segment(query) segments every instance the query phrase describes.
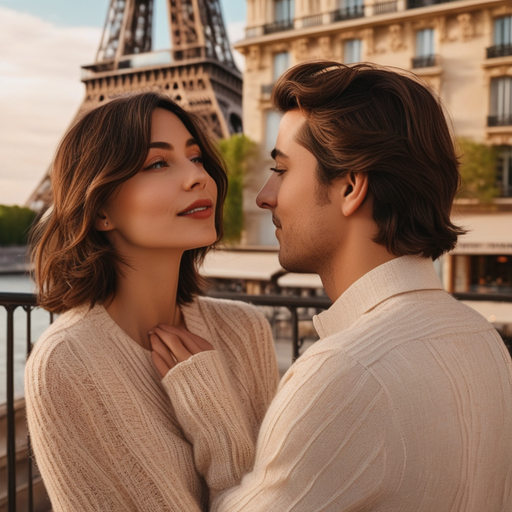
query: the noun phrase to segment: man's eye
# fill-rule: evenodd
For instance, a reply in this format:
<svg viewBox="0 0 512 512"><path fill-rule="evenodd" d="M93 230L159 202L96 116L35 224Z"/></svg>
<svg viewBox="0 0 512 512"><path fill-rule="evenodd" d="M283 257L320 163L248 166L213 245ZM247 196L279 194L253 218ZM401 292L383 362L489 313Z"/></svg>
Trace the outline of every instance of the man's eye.
<svg viewBox="0 0 512 512"><path fill-rule="evenodd" d="M285 171L285 169L280 169L271 167L270 170L277 174L279 176L281 176Z"/></svg>

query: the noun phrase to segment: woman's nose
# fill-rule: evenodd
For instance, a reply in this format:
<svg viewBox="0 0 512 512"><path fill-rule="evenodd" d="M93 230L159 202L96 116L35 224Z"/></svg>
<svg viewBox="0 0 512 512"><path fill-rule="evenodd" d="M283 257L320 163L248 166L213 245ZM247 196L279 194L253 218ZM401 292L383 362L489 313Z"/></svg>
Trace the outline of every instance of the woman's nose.
<svg viewBox="0 0 512 512"><path fill-rule="evenodd" d="M187 176L185 182L185 188L189 189L196 188L204 188L206 185L210 176L207 172L202 165L198 165L190 161L191 165L188 170Z"/></svg>
<svg viewBox="0 0 512 512"><path fill-rule="evenodd" d="M256 203L260 208L267 209L273 209L277 204L277 194L279 187L277 176L274 174L270 176L270 177L265 184L258 194L256 199Z"/></svg>

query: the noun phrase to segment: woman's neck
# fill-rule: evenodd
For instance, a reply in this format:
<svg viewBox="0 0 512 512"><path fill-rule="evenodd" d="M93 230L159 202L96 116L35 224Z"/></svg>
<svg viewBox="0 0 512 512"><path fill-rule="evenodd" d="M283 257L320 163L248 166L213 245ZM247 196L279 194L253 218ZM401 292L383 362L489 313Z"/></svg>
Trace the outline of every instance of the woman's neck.
<svg viewBox="0 0 512 512"><path fill-rule="evenodd" d="M178 326L184 323L180 310L176 302L180 263L182 254L175 251L164 251L152 250L131 254L129 261L130 266L122 265L122 275L118 274L115 295L103 305L109 314L121 329L145 349L151 349L147 332L156 325L163 324Z"/></svg>

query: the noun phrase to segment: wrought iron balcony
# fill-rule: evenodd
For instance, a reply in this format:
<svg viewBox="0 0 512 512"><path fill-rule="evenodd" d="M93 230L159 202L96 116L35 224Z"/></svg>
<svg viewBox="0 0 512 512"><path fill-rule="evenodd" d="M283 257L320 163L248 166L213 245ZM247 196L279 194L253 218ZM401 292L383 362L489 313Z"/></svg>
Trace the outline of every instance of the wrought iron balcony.
<svg viewBox="0 0 512 512"><path fill-rule="evenodd" d="M431 55L424 56L413 58L412 61L412 68L416 69L419 68L432 67L436 65L437 63L437 59L435 53Z"/></svg>
<svg viewBox="0 0 512 512"><path fill-rule="evenodd" d="M263 26L263 30L264 34L270 34L283 31L290 30L294 28L294 24L292 18L287 20L283 20L274 22Z"/></svg>
<svg viewBox="0 0 512 512"><path fill-rule="evenodd" d="M504 114L502 115L498 115L488 116L487 121L487 126L489 127L508 126L512 126L512 114Z"/></svg>
<svg viewBox="0 0 512 512"><path fill-rule="evenodd" d="M335 22L340 21L357 18L364 17L364 5L358 5L360 6L348 7L344 8L331 12L331 22Z"/></svg>
<svg viewBox="0 0 512 512"><path fill-rule="evenodd" d="M487 57L488 59L500 57L508 56L512 55L512 44L508 44L506 45L498 45L487 48Z"/></svg>

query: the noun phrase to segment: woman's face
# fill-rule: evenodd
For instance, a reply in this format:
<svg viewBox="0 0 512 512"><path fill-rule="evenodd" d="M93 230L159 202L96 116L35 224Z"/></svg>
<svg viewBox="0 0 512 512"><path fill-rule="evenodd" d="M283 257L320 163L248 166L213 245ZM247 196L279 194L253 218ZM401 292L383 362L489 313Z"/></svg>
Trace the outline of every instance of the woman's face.
<svg viewBox="0 0 512 512"><path fill-rule="evenodd" d="M139 173L120 185L107 201L101 212L106 218L97 219L97 228L108 231L118 249L124 252L130 248L167 249L175 249L181 251L210 245L216 241L215 214L217 191L216 184L203 167L201 151L198 145L179 118L174 114L164 109L158 108L152 114L151 141L145 161Z"/></svg>

